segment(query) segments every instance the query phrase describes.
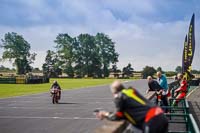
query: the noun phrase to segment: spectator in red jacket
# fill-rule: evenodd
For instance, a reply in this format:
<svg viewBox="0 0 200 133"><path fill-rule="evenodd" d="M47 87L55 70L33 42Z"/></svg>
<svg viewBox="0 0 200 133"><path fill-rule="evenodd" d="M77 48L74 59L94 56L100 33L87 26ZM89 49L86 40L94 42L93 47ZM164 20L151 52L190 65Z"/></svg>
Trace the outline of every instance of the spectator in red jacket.
<svg viewBox="0 0 200 133"><path fill-rule="evenodd" d="M176 92L174 93L177 93L177 95L176 99L173 104L175 106L179 104L177 103L181 100L180 99L186 98L185 97L187 93L187 88L188 84L187 86L187 81L183 76L183 74L178 74L178 77L177 75L179 82L180 80L180 87L174 91Z"/></svg>

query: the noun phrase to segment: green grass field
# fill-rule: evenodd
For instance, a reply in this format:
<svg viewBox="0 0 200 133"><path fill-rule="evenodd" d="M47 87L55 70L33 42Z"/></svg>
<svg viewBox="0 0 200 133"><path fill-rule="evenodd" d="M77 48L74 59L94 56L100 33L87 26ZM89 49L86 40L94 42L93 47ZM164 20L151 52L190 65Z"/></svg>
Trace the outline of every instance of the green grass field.
<svg viewBox="0 0 200 133"><path fill-rule="evenodd" d="M116 79L50 79L50 83L40 84L0 84L0 98L10 97L17 96L32 94L34 94L44 92L49 92L50 87L53 81L56 80L57 80L63 90L79 88L85 87L92 86L100 85L109 84Z"/></svg>

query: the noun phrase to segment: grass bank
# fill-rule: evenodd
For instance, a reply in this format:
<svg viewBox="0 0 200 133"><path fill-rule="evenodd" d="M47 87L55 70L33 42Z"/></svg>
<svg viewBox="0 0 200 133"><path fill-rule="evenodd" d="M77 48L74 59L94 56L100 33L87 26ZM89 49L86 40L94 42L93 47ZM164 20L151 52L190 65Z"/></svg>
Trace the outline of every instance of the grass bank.
<svg viewBox="0 0 200 133"><path fill-rule="evenodd" d="M45 92L48 92L53 81L56 80L57 80L63 90L79 88L93 86L108 84L109 84L116 79L50 79L50 83L40 84L0 84L0 98L10 97L17 96L33 94Z"/></svg>

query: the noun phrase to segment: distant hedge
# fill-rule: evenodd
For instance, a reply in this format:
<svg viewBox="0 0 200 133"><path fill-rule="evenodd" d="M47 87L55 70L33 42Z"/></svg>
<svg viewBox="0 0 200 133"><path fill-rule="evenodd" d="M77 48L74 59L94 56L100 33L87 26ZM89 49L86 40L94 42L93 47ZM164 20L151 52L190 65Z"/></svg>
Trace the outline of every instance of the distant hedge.
<svg viewBox="0 0 200 133"><path fill-rule="evenodd" d="M22 76L20 78L20 76L18 77L0 77L0 84L36 84L45 83L49 83L49 78L43 77L44 76L30 77L32 78L28 77Z"/></svg>

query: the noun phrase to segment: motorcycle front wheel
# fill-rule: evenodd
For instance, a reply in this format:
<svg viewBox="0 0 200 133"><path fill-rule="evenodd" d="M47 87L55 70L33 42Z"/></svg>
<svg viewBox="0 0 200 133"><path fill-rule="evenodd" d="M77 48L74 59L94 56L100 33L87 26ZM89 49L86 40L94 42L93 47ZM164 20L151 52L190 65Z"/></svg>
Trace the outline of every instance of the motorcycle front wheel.
<svg viewBox="0 0 200 133"><path fill-rule="evenodd" d="M53 94L52 101L53 104L57 103L56 102L56 94Z"/></svg>

